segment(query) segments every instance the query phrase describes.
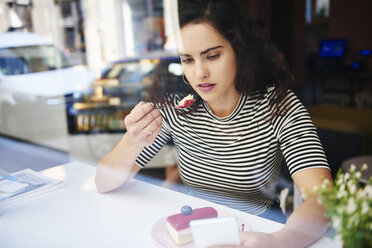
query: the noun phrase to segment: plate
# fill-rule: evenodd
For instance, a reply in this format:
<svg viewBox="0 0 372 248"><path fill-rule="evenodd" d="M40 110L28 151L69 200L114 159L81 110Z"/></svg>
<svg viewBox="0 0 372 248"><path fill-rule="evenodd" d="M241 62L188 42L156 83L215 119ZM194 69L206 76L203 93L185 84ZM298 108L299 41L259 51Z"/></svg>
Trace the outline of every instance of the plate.
<svg viewBox="0 0 372 248"><path fill-rule="evenodd" d="M153 226L151 232L152 238L156 245L160 248L196 248L196 247L193 242L183 246L178 246L171 238L168 234L166 228L165 223L166 225L166 220L168 216L167 216L158 220ZM240 218L237 218L240 227L240 231L249 231L250 229L249 224L245 221ZM219 211L218 212L218 217L221 217L234 216L234 215L227 213Z"/></svg>

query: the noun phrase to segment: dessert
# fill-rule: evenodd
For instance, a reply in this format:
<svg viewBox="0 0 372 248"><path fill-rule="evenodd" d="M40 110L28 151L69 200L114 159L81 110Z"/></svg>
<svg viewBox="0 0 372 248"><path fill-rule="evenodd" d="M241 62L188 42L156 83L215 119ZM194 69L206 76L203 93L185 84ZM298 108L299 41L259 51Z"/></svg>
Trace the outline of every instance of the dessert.
<svg viewBox="0 0 372 248"><path fill-rule="evenodd" d="M195 101L196 100L192 97L194 96L190 94L188 95L181 100L178 104L177 108L181 109L184 108L190 107Z"/></svg>
<svg viewBox="0 0 372 248"><path fill-rule="evenodd" d="M168 233L172 239L177 245L182 246L187 244L193 241L191 230L189 225L192 220L195 220L209 218L214 218L218 216L217 211L212 207L208 207L193 209L189 206L182 206L181 213L169 216L166 220L166 228Z"/></svg>

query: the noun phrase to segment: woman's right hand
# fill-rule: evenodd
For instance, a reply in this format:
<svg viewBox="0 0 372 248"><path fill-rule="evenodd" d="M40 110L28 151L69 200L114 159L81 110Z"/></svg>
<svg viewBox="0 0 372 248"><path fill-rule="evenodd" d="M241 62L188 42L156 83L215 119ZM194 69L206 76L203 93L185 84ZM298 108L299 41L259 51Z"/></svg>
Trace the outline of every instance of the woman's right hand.
<svg viewBox="0 0 372 248"><path fill-rule="evenodd" d="M127 130L127 134L134 145L142 148L152 144L159 133L161 129L162 117L159 110L154 110L154 104L150 103L141 102L135 106L129 114L125 117L124 122Z"/></svg>

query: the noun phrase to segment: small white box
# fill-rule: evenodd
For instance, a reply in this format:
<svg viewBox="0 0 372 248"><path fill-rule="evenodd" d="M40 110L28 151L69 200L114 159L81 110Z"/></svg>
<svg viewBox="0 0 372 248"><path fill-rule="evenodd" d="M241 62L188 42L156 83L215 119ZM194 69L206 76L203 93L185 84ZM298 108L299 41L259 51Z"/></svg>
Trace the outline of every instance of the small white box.
<svg viewBox="0 0 372 248"><path fill-rule="evenodd" d="M198 248L206 248L210 246L217 245L223 245L236 246L240 245L240 234L239 229L238 222L236 217L220 217L216 218L211 218L191 221L190 225L195 245Z"/></svg>

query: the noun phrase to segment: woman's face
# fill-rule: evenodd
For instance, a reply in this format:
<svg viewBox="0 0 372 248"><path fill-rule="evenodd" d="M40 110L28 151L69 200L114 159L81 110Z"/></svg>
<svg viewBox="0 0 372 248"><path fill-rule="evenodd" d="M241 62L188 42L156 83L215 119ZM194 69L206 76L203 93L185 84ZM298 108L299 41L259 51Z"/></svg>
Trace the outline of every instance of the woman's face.
<svg viewBox="0 0 372 248"><path fill-rule="evenodd" d="M181 28L181 39L183 43L179 49L179 53L183 69L186 77L193 88L213 110L222 106L229 107L234 109L240 97L240 95L236 89L234 83L236 75L236 60L235 53L229 41L222 36L210 25L205 23L199 24L188 24Z"/></svg>

